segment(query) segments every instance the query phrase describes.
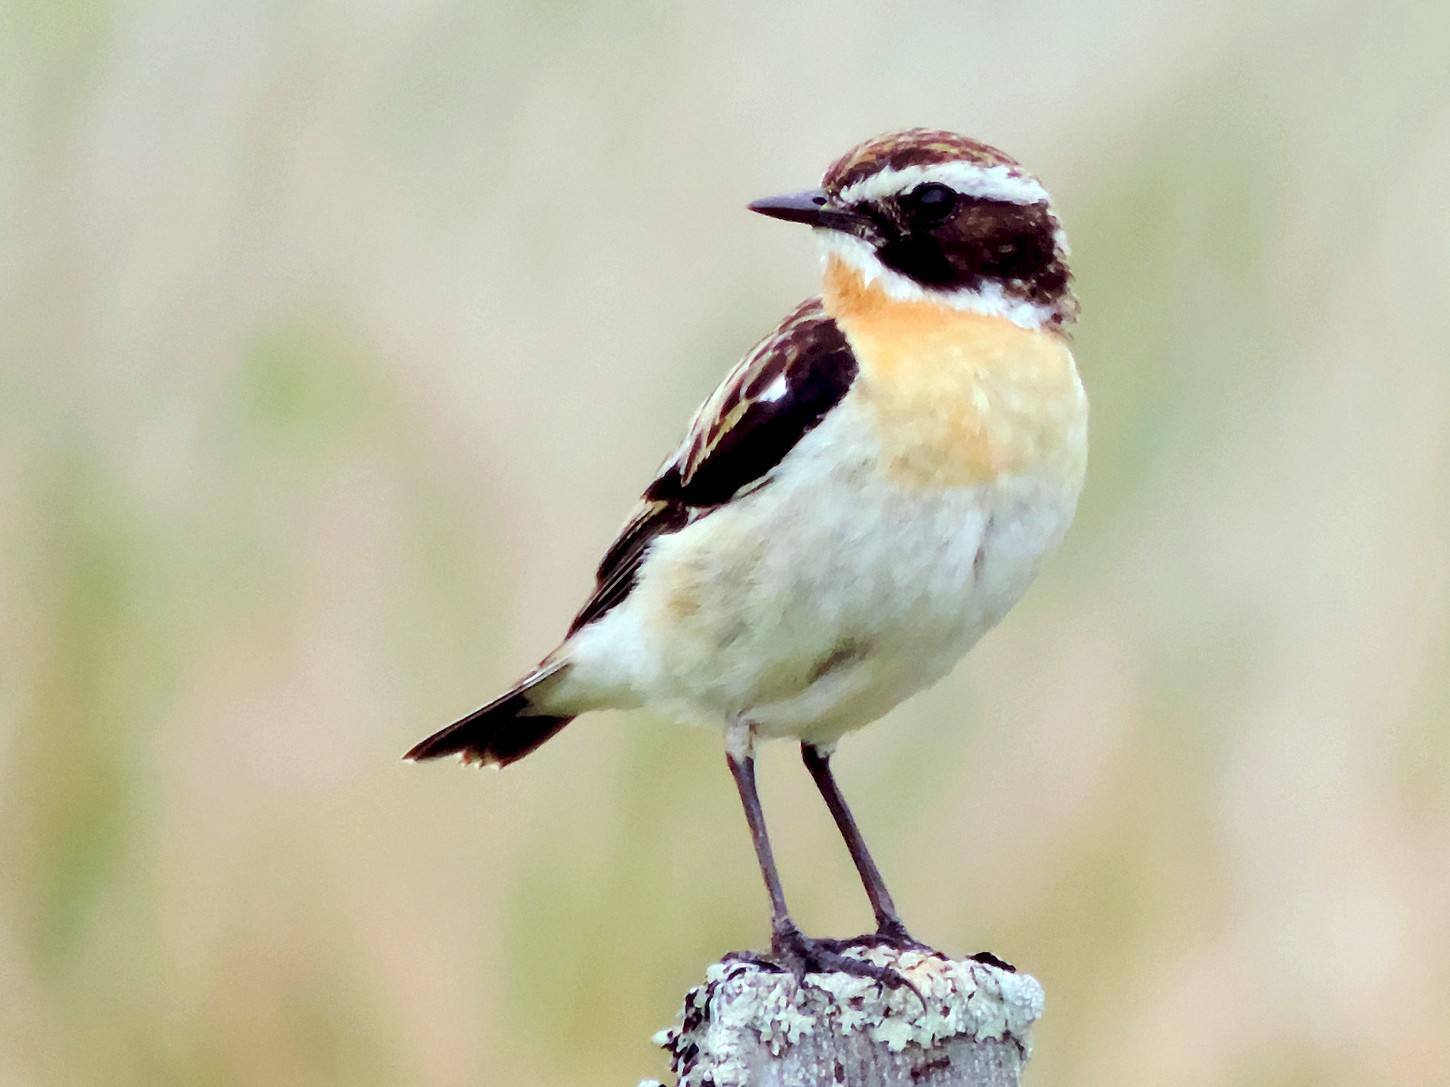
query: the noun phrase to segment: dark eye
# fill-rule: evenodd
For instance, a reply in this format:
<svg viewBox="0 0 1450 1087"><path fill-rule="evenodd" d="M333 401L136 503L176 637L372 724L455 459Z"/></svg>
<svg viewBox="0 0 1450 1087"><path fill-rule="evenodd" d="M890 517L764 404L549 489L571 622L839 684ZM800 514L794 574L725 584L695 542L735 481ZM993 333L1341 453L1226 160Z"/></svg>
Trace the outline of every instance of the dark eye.
<svg viewBox="0 0 1450 1087"><path fill-rule="evenodd" d="M939 223L949 217L955 209L958 195L953 189L946 185L938 183L929 183L917 187L901 197L901 204L914 222L925 224Z"/></svg>

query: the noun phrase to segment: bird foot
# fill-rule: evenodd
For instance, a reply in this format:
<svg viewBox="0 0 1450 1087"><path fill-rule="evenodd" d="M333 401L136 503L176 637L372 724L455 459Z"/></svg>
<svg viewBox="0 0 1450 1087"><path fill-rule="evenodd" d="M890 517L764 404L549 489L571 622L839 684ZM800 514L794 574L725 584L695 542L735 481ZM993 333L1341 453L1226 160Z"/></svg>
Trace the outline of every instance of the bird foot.
<svg viewBox="0 0 1450 1087"><path fill-rule="evenodd" d="M846 946L871 947L885 947L904 952L912 951L943 958L943 953L911 936L900 920L893 918L881 922L874 933L867 933L846 942Z"/></svg>
<svg viewBox="0 0 1450 1087"><path fill-rule="evenodd" d="M776 966L791 974L800 986L820 988L809 983L808 974L834 972L869 979L888 989L906 988L915 996L925 1012L926 1002L917 986L898 970L842 953L845 948L862 945L860 941L846 941L808 938L793 924L787 921L774 927L772 935L772 957Z"/></svg>

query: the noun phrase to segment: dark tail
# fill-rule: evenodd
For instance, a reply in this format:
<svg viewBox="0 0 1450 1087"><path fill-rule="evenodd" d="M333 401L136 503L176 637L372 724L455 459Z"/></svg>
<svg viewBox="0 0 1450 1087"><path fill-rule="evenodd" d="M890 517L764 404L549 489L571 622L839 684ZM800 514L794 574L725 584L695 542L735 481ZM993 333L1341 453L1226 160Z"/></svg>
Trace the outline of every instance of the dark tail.
<svg viewBox="0 0 1450 1087"><path fill-rule="evenodd" d="M502 766L507 765L531 753L568 724L574 717L552 715L538 711L529 693L545 681L563 674L558 664L531 674L505 694L421 742L405 755L406 759L422 761L457 754L462 755L464 761Z"/></svg>

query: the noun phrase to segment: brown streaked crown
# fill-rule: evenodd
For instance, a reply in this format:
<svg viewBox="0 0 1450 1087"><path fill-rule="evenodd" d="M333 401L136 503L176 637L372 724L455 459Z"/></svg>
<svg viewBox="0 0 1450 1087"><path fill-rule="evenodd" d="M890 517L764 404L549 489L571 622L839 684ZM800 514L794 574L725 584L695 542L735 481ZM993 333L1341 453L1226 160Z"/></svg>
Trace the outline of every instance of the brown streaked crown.
<svg viewBox="0 0 1450 1087"><path fill-rule="evenodd" d="M994 147L950 131L925 128L909 128L872 137L850 149L830 166L823 177L823 188L833 195L884 168L901 169L910 166L924 166L955 161L969 162L986 167L995 166L1018 167L1017 161Z"/></svg>

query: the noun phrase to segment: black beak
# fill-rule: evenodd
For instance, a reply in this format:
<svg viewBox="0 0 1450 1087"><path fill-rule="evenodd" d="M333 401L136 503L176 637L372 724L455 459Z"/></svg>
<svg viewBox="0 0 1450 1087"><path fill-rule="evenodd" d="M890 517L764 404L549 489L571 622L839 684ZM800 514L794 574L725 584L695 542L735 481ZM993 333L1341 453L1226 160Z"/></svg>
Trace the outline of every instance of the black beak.
<svg viewBox="0 0 1450 1087"><path fill-rule="evenodd" d="M834 205L824 189L816 189L787 195L763 198L752 202L747 206L751 210L770 217L860 235L870 226L869 220L853 211Z"/></svg>

